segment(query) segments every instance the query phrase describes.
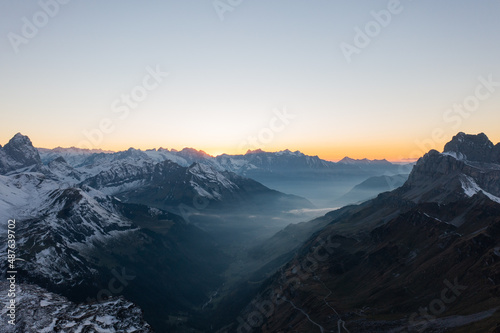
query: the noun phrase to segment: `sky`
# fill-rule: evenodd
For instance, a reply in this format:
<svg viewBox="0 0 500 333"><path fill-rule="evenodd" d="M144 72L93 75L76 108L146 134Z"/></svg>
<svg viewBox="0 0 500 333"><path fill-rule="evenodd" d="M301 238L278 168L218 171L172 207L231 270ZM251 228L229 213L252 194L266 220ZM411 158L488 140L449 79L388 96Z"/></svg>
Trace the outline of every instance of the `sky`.
<svg viewBox="0 0 500 333"><path fill-rule="evenodd" d="M402 0L381 1L273 0L213 0L153 1L42 0L38 1L1 1L0 6L0 144L4 144L17 132L28 135L36 147L65 147L100 148L110 150L195 147L214 155L222 153L236 154L259 148L268 151L288 149L337 161L346 155L355 158L384 158L395 161L416 158L431 149L439 149L459 131L473 134L483 132L495 143L500 141L500 46L498 42L500 2Z"/></svg>

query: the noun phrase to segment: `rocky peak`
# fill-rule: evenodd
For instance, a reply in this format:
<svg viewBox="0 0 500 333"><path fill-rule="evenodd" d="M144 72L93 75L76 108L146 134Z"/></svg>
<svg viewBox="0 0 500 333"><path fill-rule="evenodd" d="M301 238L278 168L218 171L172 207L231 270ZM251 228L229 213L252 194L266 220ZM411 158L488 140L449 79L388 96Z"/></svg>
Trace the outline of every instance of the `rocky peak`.
<svg viewBox="0 0 500 333"><path fill-rule="evenodd" d="M500 162L498 159L498 154L495 154L495 150L498 150L483 132L476 135L466 134L461 132L452 138L452 140L445 145L443 153L453 155L457 158L471 161L491 163L491 162L496 163Z"/></svg>
<svg viewBox="0 0 500 333"><path fill-rule="evenodd" d="M348 164L356 162L355 161L354 159L350 158L347 156L346 156L337 163L344 163Z"/></svg>
<svg viewBox="0 0 500 333"><path fill-rule="evenodd" d="M37 149L33 147L31 140L26 136L22 135L21 133L17 133L4 147L0 148L0 173L6 173L14 170L31 166L41 167L42 163L40 156Z"/></svg>
<svg viewBox="0 0 500 333"><path fill-rule="evenodd" d="M253 150L248 149L246 153L246 155L257 154L265 153L266 152L261 149L257 149Z"/></svg>
<svg viewBox="0 0 500 333"><path fill-rule="evenodd" d="M274 153L279 156L282 155L289 156L300 157L304 157L305 155L299 151L298 150L293 152L288 149L281 151Z"/></svg>
<svg viewBox="0 0 500 333"><path fill-rule="evenodd" d="M206 159L211 157L211 156L202 150L197 150L193 148L183 148L179 153L179 155L184 157L191 158L194 160L197 159Z"/></svg>
<svg viewBox="0 0 500 333"><path fill-rule="evenodd" d="M471 135L459 132L451 141L446 144L442 154L433 149L419 159L405 184L406 197L419 202L423 200L430 202L441 202L445 200L455 200L459 197L470 196L481 191L495 201L500 194L500 169L492 163L500 163L498 151L500 145L494 146L485 134Z"/></svg>
<svg viewBox="0 0 500 333"><path fill-rule="evenodd" d="M20 133L18 133L2 148L6 153L20 162L32 163L33 164L41 162L40 157L37 150L33 146L31 141L29 137L25 136Z"/></svg>

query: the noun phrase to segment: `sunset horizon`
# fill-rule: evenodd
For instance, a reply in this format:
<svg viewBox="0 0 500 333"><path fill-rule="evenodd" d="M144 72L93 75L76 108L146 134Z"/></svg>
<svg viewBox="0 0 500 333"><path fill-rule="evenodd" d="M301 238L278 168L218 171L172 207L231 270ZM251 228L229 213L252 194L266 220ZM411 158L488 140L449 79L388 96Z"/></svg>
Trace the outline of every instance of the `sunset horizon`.
<svg viewBox="0 0 500 333"><path fill-rule="evenodd" d="M265 152L278 152L288 150L292 152L298 151L306 155L315 156L327 161L337 162L346 157L354 159L385 160L396 163L412 163L432 149L442 151L444 146L456 133L446 138L442 137L440 141L431 139L415 140L410 144L406 145L400 143L401 149L395 149L395 153L387 153L388 149L373 147L368 148L361 146L342 147L334 144L335 148L328 148L320 149L316 147L311 148L307 147L284 146L278 147L264 147L245 145L246 150L230 149L226 150L219 148L206 148L194 146L176 146L172 147L167 144L158 144L154 146L136 146L132 145L108 146L104 145L98 146L88 146L64 145L60 144L45 145L41 144L28 133L15 132L10 136L2 135L8 138L3 140L3 145L9 141L16 133L20 133L29 136L35 147L47 149L64 148L74 148L106 151L111 152L125 151L132 148L144 151L154 149L164 149L180 151L185 148L190 148L204 152L213 157L224 154L231 155L243 155L250 151L261 150ZM486 134L491 141L495 143L500 142L488 133L482 131L476 133L464 132L467 134L478 134L482 133ZM384 152L377 154L377 150ZM407 149L410 146L412 150Z"/></svg>

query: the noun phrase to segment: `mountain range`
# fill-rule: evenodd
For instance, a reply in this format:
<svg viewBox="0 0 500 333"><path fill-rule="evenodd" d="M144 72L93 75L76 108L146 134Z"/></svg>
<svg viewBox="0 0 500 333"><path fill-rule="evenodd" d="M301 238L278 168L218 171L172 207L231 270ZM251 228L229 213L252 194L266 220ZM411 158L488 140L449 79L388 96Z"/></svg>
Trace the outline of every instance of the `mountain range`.
<svg viewBox="0 0 500 333"><path fill-rule="evenodd" d="M206 165L220 172L231 172L243 177L255 180L270 188L286 193L294 194L306 198L319 207L336 207L343 202L337 202L339 198L354 186L373 176L408 174L414 164L395 164L385 160L351 159L347 157L335 163L321 159L317 156L309 156L297 151L286 150L277 152L265 152L261 150L249 150L245 155L232 155L224 154L214 157L209 155L202 151L191 148L185 148L179 151L161 148L142 151L132 148L125 151L115 153L74 148L60 148L50 149L38 148L41 158L45 165L60 157L64 158L69 165L83 173L93 175L121 161L125 161L129 163L146 163L153 164L166 161L170 161L184 167L189 167L194 163Z"/></svg>
<svg viewBox="0 0 500 333"><path fill-rule="evenodd" d="M16 219L17 264L18 301L18 324L24 332L60 331L145 332L361 332L498 332L500 265L500 144L494 145L484 134L472 135L458 132L441 152L431 150L414 165L396 165L384 160L354 160L347 157L336 163L289 150L278 152L249 151L244 155L220 155L215 157L190 148L179 151L163 149L142 151L133 148L120 152L82 150L74 148L36 149L28 137L17 133L4 147L0 146L0 220ZM342 206L319 217L318 202ZM8 285L0 282L1 299L5 301ZM6 240L8 231L3 223L0 232ZM0 264L3 274L7 271L6 260ZM331 185L342 185L342 191L330 189ZM0 251L7 252L5 242Z"/></svg>

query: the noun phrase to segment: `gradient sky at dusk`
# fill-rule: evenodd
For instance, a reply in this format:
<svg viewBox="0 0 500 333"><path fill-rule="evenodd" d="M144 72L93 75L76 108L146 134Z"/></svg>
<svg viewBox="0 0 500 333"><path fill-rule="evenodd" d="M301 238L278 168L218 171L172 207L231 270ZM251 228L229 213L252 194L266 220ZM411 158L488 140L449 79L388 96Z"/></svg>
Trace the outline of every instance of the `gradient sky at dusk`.
<svg viewBox="0 0 500 333"><path fill-rule="evenodd" d="M0 3L0 97L2 112L0 143L5 144L17 131L28 135L37 147L77 146L88 140L83 132L97 129L104 118L111 128L94 147L114 150L161 147L178 149L188 146L212 153L241 153L249 149L262 148L269 151L291 149L333 160L347 156L398 160L421 155L431 148L440 149L456 132L486 133L494 143L500 141L500 86L479 88L481 99L472 112L447 111L457 103L472 102L482 79L500 82L500 19L500 2L401 0L399 14L393 14L390 22L371 38L370 43L347 61L340 46L343 42L354 45L355 27L361 28L374 19L371 12L387 9L389 1L263 0L246 0L226 13L222 22L211 0L128 1L66 0L57 13L15 52L10 32L21 36L25 17L31 22L42 7L38 1L4 1ZM143 78L156 66L170 74L124 117L124 112L113 112L113 102L143 83ZM276 109L294 115L284 123L274 120Z"/></svg>

